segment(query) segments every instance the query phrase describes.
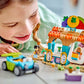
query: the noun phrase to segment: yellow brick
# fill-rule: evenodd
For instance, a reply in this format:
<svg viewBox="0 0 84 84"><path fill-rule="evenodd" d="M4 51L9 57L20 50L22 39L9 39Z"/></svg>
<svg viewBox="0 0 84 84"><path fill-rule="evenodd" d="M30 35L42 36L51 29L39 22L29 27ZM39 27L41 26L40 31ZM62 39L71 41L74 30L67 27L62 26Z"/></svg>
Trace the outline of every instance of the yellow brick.
<svg viewBox="0 0 84 84"><path fill-rule="evenodd" d="M74 53L72 53L72 57L77 58L79 57L78 54Z"/></svg>

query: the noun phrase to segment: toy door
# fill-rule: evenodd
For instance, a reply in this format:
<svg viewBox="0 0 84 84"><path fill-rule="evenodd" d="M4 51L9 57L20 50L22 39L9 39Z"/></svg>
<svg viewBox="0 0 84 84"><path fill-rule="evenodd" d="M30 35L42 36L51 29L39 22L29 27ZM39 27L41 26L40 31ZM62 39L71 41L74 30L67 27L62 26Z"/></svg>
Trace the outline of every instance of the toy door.
<svg viewBox="0 0 84 84"><path fill-rule="evenodd" d="M71 46L70 51L68 57L68 59L71 63L82 64L84 63L84 47L80 46L83 45L81 43L77 43L77 45L76 47L74 42Z"/></svg>
<svg viewBox="0 0 84 84"><path fill-rule="evenodd" d="M47 61L51 61L52 59L52 51L51 50L47 50L46 55L46 59Z"/></svg>
<svg viewBox="0 0 84 84"><path fill-rule="evenodd" d="M62 52L60 58L60 62L61 64L65 64L67 59L67 54L64 52Z"/></svg>

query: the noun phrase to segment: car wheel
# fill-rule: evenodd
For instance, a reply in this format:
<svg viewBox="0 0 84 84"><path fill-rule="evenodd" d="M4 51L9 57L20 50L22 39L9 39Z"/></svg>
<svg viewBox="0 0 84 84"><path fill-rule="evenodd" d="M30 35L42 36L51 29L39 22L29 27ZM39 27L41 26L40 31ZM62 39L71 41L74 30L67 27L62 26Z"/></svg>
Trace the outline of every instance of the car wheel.
<svg viewBox="0 0 84 84"><path fill-rule="evenodd" d="M2 69L6 71L7 69L6 61L2 62Z"/></svg>
<svg viewBox="0 0 84 84"><path fill-rule="evenodd" d="M19 67L15 66L14 70L14 74L17 76L23 75L24 73L24 72L21 67Z"/></svg>
<svg viewBox="0 0 84 84"><path fill-rule="evenodd" d="M34 64L34 69L33 73L35 73L39 71L39 65L35 63Z"/></svg>

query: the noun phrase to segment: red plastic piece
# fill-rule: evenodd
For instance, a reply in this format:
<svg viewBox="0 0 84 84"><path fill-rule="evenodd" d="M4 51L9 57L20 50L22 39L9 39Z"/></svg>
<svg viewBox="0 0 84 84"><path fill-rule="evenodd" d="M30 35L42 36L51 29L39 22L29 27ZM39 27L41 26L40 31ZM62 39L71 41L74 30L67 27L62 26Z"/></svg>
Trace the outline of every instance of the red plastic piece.
<svg viewBox="0 0 84 84"><path fill-rule="evenodd" d="M78 36L78 39L76 40L80 41L84 41L84 36Z"/></svg>
<svg viewBox="0 0 84 84"><path fill-rule="evenodd" d="M72 39L72 34L68 34L64 37L67 39Z"/></svg>
<svg viewBox="0 0 84 84"><path fill-rule="evenodd" d="M76 28L76 29L80 29L84 30L84 24L80 19L79 24Z"/></svg>
<svg viewBox="0 0 84 84"><path fill-rule="evenodd" d="M58 31L58 27L54 27L53 26L52 31Z"/></svg>

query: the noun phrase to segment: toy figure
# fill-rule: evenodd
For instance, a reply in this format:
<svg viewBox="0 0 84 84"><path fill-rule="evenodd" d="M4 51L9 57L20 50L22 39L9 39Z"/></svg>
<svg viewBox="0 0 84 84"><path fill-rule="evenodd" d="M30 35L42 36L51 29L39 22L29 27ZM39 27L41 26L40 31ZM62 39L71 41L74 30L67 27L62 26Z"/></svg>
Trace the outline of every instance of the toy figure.
<svg viewBox="0 0 84 84"><path fill-rule="evenodd" d="M81 54L82 56L81 49L79 46L76 50L76 52L79 56L79 61L81 58Z"/></svg>
<svg viewBox="0 0 84 84"><path fill-rule="evenodd" d="M34 48L35 50L33 54L33 57L35 58L39 57L37 56L40 55L39 48L41 48L37 45L35 45Z"/></svg>

